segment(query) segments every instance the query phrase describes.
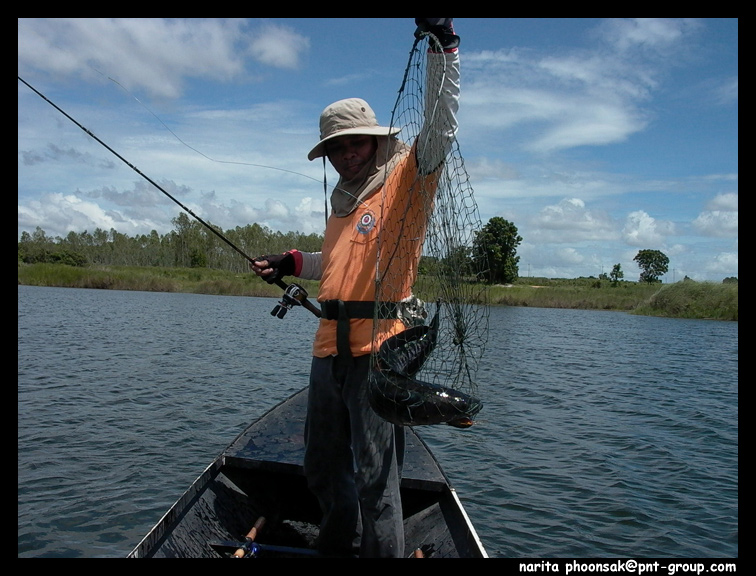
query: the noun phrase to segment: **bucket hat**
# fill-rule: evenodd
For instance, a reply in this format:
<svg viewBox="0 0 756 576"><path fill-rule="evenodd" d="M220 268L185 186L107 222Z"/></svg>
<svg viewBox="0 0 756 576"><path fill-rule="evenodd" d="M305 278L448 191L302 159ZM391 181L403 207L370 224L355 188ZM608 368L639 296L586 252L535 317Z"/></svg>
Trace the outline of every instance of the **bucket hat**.
<svg viewBox="0 0 756 576"><path fill-rule="evenodd" d="M379 126L374 111L365 100L358 98L350 98L334 102L323 110L320 117L320 142L308 153L308 159L312 160L325 155L325 143L335 137L350 135L362 135L389 136L399 132L401 128Z"/></svg>

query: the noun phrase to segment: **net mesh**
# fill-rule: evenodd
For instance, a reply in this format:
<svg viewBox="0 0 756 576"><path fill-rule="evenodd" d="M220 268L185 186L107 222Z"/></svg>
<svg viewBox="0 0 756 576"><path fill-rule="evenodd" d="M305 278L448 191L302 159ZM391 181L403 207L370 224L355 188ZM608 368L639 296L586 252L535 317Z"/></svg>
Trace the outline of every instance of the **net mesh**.
<svg viewBox="0 0 756 576"><path fill-rule="evenodd" d="M458 143L454 138L450 149L434 151L445 160L432 176L415 175L412 182L405 183L410 195L399 200L384 199L376 275L376 314L374 320L374 342L379 343L399 330L434 323L434 342L422 354L427 354L420 371L412 378L477 396L475 376L488 334L488 294L485 284L480 279L487 266L484 260L473 253L473 241L481 226L477 205ZM401 139L416 146L438 147L448 146L441 137L417 143L423 124L436 114L440 93L425 93L427 87L435 91L438 83L426 82L428 62L426 55L429 45L437 41L431 34L415 40L391 117L391 126L401 128ZM400 314L404 327L389 326L384 319L391 312L386 308L396 301L401 301ZM383 194L391 187L384 185Z"/></svg>

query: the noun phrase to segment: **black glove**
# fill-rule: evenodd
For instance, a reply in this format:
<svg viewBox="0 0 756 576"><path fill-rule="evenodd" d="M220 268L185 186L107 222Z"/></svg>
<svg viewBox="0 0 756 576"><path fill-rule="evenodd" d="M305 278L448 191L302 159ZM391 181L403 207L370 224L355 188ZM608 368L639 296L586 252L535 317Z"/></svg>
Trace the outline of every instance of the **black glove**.
<svg viewBox="0 0 756 576"><path fill-rule="evenodd" d="M262 277L267 283L272 284L284 276L293 275L295 270L295 262L294 257L290 251L282 254L268 255L261 256L255 259L255 263L263 261L267 261L269 266L265 269L274 269L273 273Z"/></svg>
<svg viewBox="0 0 756 576"><path fill-rule="evenodd" d="M460 41L460 37L454 33L453 26L453 18L415 18L415 22L417 26L415 33L415 38L420 38L430 33L438 39L443 49L449 49L458 48Z"/></svg>

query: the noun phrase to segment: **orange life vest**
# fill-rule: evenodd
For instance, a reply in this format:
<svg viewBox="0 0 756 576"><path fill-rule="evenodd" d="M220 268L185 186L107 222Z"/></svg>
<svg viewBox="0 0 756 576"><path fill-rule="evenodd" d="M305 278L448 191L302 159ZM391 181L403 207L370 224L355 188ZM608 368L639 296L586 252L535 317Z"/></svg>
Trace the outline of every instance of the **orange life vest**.
<svg viewBox="0 0 756 576"><path fill-rule="evenodd" d="M419 178L414 146L409 154L398 163L383 185L345 217L329 216L322 251L322 274L317 301L340 300L346 302L374 302L376 298L376 281L381 280L380 300L384 302L398 302L410 296L412 287L417 277L417 270L437 182L437 175ZM373 342L373 317L349 319L349 346L352 356L368 354L379 346L382 341L405 328L403 321L396 319L379 320L376 342ZM313 346L313 355L320 358L337 353L337 320L321 318Z"/></svg>

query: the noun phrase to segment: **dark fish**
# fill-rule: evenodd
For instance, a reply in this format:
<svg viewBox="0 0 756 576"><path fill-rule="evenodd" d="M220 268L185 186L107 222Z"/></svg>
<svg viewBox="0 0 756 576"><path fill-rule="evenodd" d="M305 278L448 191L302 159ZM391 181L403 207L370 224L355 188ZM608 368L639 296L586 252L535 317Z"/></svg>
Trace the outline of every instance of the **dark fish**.
<svg viewBox="0 0 756 576"><path fill-rule="evenodd" d="M380 416L391 423L403 426L446 424L456 427L465 428L472 426L474 417L482 409L482 403L479 399L456 390L425 382L387 370L374 369L371 374L369 389L369 397L372 408Z"/></svg>
<svg viewBox="0 0 756 576"><path fill-rule="evenodd" d="M379 349L379 357L381 366L401 375L413 376L418 372L435 347L437 338L439 319L438 312L429 325L412 327L386 340Z"/></svg>
<svg viewBox="0 0 756 576"><path fill-rule="evenodd" d="M439 322L438 311L429 325L412 327L386 340L379 349L376 365L371 374L369 385L369 400L374 411L385 420L397 425L408 426L440 424L444 423L456 427L465 428L472 425L474 416L481 410L482 404L477 398L453 389L421 381L414 378L436 346Z"/></svg>

